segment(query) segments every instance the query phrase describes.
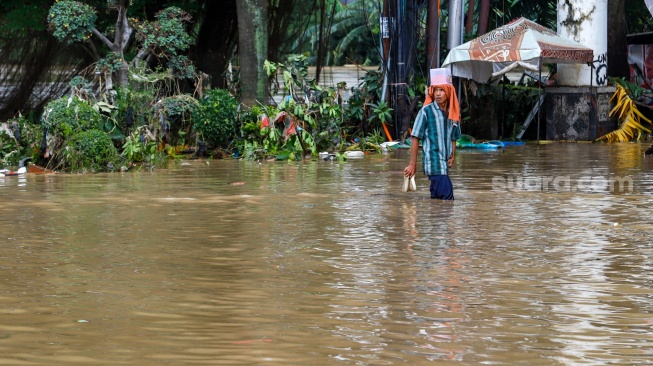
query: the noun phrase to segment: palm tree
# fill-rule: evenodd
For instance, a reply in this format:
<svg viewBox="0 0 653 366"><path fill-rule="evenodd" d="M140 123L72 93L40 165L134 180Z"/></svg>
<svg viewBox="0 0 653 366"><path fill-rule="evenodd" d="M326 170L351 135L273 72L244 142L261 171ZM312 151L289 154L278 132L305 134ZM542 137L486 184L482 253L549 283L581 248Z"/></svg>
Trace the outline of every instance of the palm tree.
<svg viewBox="0 0 653 366"><path fill-rule="evenodd" d="M379 46L377 38L379 31L379 12L380 4L378 0L355 0L335 14L331 33L335 46L331 57L328 61L332 64L340 64L349 62L353 62L359 64L366 63L377 64L379 61Z"/></svg>
<svg viewBox="0 0 653 366"><path fill-rule="evenodd" d="M317 0L318 4L310 14L309 25L296 38L291 48L296 53L308 52L310 54L308 58L310 63L317 64L321 62L325 65L336 65L349 62L360 63L378 63L379 59L378 43L377 36L379 32L379 9L383 0L352 0L345 2L338 0ZM306 11L302 11L303 18L295 20L297 24L305 24ZM328 45L328 52L320 52L320 48ZM296 35L296 27L290 27ZM324 60L319 59L323 54ZM294 11L301 11L301 7Z"/></svg>

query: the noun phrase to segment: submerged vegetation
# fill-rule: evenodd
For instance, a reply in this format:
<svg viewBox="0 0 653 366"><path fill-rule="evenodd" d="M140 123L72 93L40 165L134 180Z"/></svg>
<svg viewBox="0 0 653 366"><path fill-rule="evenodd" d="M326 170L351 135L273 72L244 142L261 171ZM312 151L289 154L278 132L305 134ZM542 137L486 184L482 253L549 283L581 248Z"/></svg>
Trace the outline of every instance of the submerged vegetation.
<svg viewBox="0 0 653 366"><path fill-rule="evenodd" d="M349 104L345 102L346 85L323 87L308 78L306 57L292 54L284 63L267 62L270 80L282 79L284 99L277 105L261 105L244 109L226 89L203 89L196 95L178 92L181 80L164 73L133 68L128 85L107 93L104 89L90 88L94 81L75 78L71 83L71 94L48 103L42 116L35 122L19 115L3 125L14 127L0 130L0 158L5 166L15 164L25 155L48 168L70 172L96 172L125 170L135 167L154 167L166 165L167 161L183 157L197 158L204 157L214 158L237 157L252 159L297 160L307 157L317 157L319 151L343 152L351 147L366 150L379 150L379 144L385 140L381 135L382 123L389 123L391 109L383 102L379 102L378 90L369 86L378 84L379 72L371 72L365 76L362 88L353 89Z"/></svg>
<svg viewBox="0 0 653 366"><path fill-rule="evenodd" d="M186 11L172 6L159 11L151 22L132 17L126 12L133 2L109 1L100 9L100 2L81 3L76 1L63 0L54 3L47 14L49 36L68 46L81 45L96 61L70 76L66 96L55 98L46 104L39 115L24 116L18 113L4 123L0 131L0 162L3 166L14 165L23 157L30 157L36 163L50 169L72 172L122 171L139 167L153 168L179 158L214 158L237 157L256 159L294 160L318 156L318 151L340 152L352 146L365 149L378 149L379 133L391 120L392 109L380 99L381 72L371 72L366 75L361 88L349 88L343 83L327 88L308 77L309 54L291 54L279 62L268 61L265 68L271 83L281 89L285 97L278 103L245 106L238 101L241 86L236 63L226 88L208 87L210 81L183 55L194 41L188 30L191 19ZM333 56L341 61L354 58L351 45L367 43L374 33L365 32L378 10L370 1L362 1L338 15L332 33L341 39ZM310 27L322 48L327 44L322 30ZM100 19L105 14L115 14L113 25ZM372 54L363 55L365 63L379 53L372 48ZM354 35L347 32L349 26L357 27ZM329 8L323 7L321 16L327 16ZM344 98L351 93L348 104Z"/></svg>
<svg viewBox="0 0 653 366"><path fill-rule="evenodd" d="M18 23L0 22L0 29L25 37L21 48L3 48L2 57L13 60L45 60L57 54L57 70L48 65L47 78L50 89L31 110L22 109L30 93L18 93L10 102L20 104L0 126L0 166L16 165L24 156L49 169L71 172L97 172L159 167L179 158L240 158L262 160L300 160L327 150L331 156L342 156L346 150L380 151L380 144L399 131L419 108L425 87L425 30L415 31L411 70L405 74L405 94L393 95L384 67L366 72L355 89L341 82L330 87L318 82L320 67L343 64L376 65L382 63L379 16L383 10L378 0L358 0L345 3L338 0L321 0L317 8L286 0L269 2L271 27L269 59L263 64L270 88L270 97L252 105L241 104L244 76L232 40L224 41L220 60L204 59L203 70L217 62L225 67L219 78L214 71L203 71L191 61L201 62L202 47L207 47L207 38L223 32L234 38L234 25L220 23L206 32L207 20L197 25L190 15L201 16L203 9L215 9L210 1L188 1L180 9L177 2L162 2L170 6L160 10L162 4L146 1L79 1L57 0L41 19L25 18L42 38L27 36ZM529 79L516 84L505 80L495 86L464 83L460 97L466 133L481 136L495 134L512 139L539 97L540 89ZM624 141L650 133L650 122L638 112L633 91L620 82L615 110L624 121L619 130L600 138L605 141ZM550 26L556 22L554 1L511 1L494 9L494 18L487 15L491 27L517 15L528 16ZM43 75L33 75L15 68L6 73L25 80L23 90L31 91ZM72 54L73 46L81 50L76 63L51 49L59 47ZM416 30L426 21L425 6L415 10ZM19 12L21 5L1 5L0 9ZM479 24L480 6L477 1L475 16L471 25ZM472 25L465 37L473 37L480 29ZM309 76L308 65L316 65L316 76ZM235 1L229 0L223 6L233 10ZM443 22L448 18L447 5L442 10ZM0 46L12 43L0 37Z"/></svg>

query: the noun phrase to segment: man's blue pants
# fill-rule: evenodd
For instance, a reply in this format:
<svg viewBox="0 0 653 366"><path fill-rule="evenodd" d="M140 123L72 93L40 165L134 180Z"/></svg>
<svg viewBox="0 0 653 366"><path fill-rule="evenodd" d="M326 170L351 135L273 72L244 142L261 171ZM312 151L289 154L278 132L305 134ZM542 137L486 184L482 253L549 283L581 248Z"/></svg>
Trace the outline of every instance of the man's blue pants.
<svg viewBox="0 0 653 366"><path fill-rule="evenodd" d="M448 175L433 175L429 176L430 186L431 198L435 199L448 200L454 200L453 188L452 183Z"/></svg>

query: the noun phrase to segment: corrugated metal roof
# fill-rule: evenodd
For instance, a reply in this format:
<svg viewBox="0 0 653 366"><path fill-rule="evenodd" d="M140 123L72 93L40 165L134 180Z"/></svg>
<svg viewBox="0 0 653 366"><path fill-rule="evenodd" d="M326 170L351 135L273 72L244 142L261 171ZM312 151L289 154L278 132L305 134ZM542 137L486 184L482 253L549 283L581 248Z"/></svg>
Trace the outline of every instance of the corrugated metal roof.
<svg viewBox="0 0 653 366"><path fill-rule="evenodd" d="M630 34L626 36L628 45L629 44L653 44L653 32L648 32L644 33Z"/></svg>
<svg viewBox="0 0 653 366"><path fill-rule="evenodd" d="M361 79L365 76L368 71L375 71L380 68L377 66L369 66L348 65L344 66L328 66L323 68L320 77L320 85L324 87L335 87L338 83L342 82L346 83L347 92L344 99L348 99L349 95L349 91L353 87L358 87L362 81ZM285 95L283 91L284 86L282 77L278 77L278 81L280 85L280 92L272 97L277 104L278 104ZM316 68L313 66L308 68L308 79L314 79Z"/></svg>

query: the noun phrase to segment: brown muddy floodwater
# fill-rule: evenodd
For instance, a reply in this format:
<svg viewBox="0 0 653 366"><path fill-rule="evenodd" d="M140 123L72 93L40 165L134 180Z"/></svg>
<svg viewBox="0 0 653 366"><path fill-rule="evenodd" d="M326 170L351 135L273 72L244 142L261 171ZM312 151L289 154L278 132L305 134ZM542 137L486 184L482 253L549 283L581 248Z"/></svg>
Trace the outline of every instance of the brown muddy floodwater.
<svg viewBox="0 0 653 366"><path fill-rule="evenodd" d="M457 201L449 202L429 200L426 177L418 175L418 192L401 193L402 170L407 161L407 150L340 163L320 161L261 163L235 160L187 161L159 171L88 175L33 175L0 178L0 365L518 365L639 365L653 362L653 161L642 156L647 144L576 144L510 146L501 151L459 151L452 177Z"/></svg>

